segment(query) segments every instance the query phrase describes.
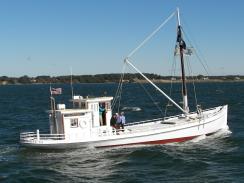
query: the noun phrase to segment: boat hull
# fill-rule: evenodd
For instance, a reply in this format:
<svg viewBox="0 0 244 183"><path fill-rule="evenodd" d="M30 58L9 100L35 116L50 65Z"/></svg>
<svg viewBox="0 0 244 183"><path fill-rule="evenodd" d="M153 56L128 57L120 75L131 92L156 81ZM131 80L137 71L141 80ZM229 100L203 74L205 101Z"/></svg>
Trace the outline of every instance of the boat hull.
<svg viewBox="0 0 244 183"><path fill-rule="evenodd" d="M169 122L173 124L166 127L161 125L161 122L155 122L155 124L147 124L135 126L131 126L126 127L127 131L132 131L131 133L121 133L114 135L110 136L92 137L88 139L84 139L83 141L70 142L60 141L59 143L55 142L37 143L22 143L22 145L34 148L45 149L66 149L70 148L93 147L111 147L118 146L137 145L160 144L164 144L178 142L182 142L187 141L202 135L209 135L214 133L222 129L228 129L227 120L227 116L228 106L226 105L203 111L203 117L198 119L190 119L198 115L195 113L191 114L188 119L184 118L168 118L170 119L163 122ZM142 128L140 129L153 127L153 125L157 127L150 130L140 131L142 132L133 133L134 128ZM174 120L176 123L174 124Z"/></svg>

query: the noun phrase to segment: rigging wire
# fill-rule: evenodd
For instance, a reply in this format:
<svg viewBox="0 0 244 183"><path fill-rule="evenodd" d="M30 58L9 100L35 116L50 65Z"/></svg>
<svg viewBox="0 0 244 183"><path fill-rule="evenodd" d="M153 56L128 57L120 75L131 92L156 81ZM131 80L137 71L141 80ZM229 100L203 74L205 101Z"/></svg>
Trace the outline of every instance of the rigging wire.
<svg viewBox="0 0 244 183"><path fill-rule="evenodd" d="M199 54L197 53L201 53L200 52L195 42L193 41L195 46L194 47L196 51L195 50L195 54L203 67L208 76L210 75L209 72L210 71L211 73L211 70L207 63L207 62L204 58L203 56L203 61L201 58ZM192 46L192 45L191 41L186 33L182 27L182 30L187 40L191 46Z"/></svg>
<svg viewBox="0 0 244 183"><path fill-rule="evenodd" d="M114 108L117 101L119 98L119 107L120 105L120 100L122 92L122 90L124 75L126 73L124 73L126 66L126 65L124 62L122 69L120 78L118 86L116 92L114 99L111 106L111 107L113 111L113 107Z"/></svg>
<svg viewBox="0 0 244 183"><path fill-rule="evenodd" d="M194 94L196 109L198 105L197 95L196 91L195 80L192 70L190 63L188 58L186 58L187 67L189 72L192 79L192 81L194 92Z"/></svg>
<svg viewBox="0 0 244 183"><path fill-rule="evenodd" d="M136 68L129 62L128 61L129 58L133 55L145 44L164 26L176 13L175 10L167 19L156 28L156 30L155 30L140 43L139 46L138 46L133 50L128 55L125 59L125 62L127 59L127 64L128 62L130 66L131 66L138 72L147 80L156 88L169 100L176 106L185 113L186 113L186 111L180 107L177 103L161 90L154 84L148 79Z"/></svg>
<svg viewBox="0 0 244 183"><path fill-rule="evenodd" d="M122 91L123 87L121 86L123 86L124 71L122 75L123 75L122 77L121 84L121 85L118 95L117 99L118 97L118 106L117 110L118 114L120 111L120 107L122 95Z"/></svg>
<svg viewBox="0 0 244 183"><path fill-rule="evenodd" d="M204 69L208 77L211 75L213 76L214 75L206 60L204 56L198 47L196 41L195 42L193 38L192 40L194 44L195 52L197 58ZM184 30L183 29L183 33L184 33L186 38L191 45L192 45L191 41ZM219 84L218 86L217 83L214 83L215 86L217 90L220 90ZM206 68L205 66L206 64Z"/></svg>
<svg viewBox="0 0 244 183"><path fill-rule="evenodd" d="M172 77L175 77L176 75L176 60L175 55L172 63L171 75L170 90L169 96L171 97L173 88L173 81ZM166 117L168 108L170 106L170 102L169 99L166 105L165 110L164 116L165 115Z"/></svg>
<svg viewBox="0 0 244 183"><path fill-rule="evenodd" d="M161 29L162 29L162 28L175 14L175 10L166 20L157 27L157 29L156 29L148 36L133 50L129 53L131 54L128 54L127 58L131 57L132 56L145 44Z"/></svg>
<svg viewBox="0 0 244 183"><path fill-rule="evenodd" d="M197 58L197 59L200 63L204 69L207 75L208 76L213 75L213 71L212 73L211 69L208 64L205 58L198 48L197 43L196 45L196 40L195 42L193 38L192 40L194 44L195 52L194 52ZM191 45L192 45L191 40L190 41L189 37L183 29L183 33L184 32L186 38ZM197 100L197 99L195 95L196 100L195 98L196 102L196 108L198 108L199 107L197 103L198 103ZM214 84L216 88L217 89L219 90L219 87L216 83ZM193 92L197 93L195 91ZM191 65L190 68L191 70ZM195 90L195 88L193 89Z"/></svg>
<svg viewBox="0 0 244 183"><path fill-rule="evenodd" d="M174 54L173 57L172 61L173 60L171 67L170 75L171 77L170 87L170 91L169 95L170 97L172 96L173 86L173 76L175 79L176 75L176 66L177 68L176 59L176 55ZM169 100L168 101L165 108L165 116L167 116L168 107L171 106L172 102L171 104ZM176 51L176 49L175 51L176 47L175 45L172 49L172 53L173 53ZM172 45L175 44L175 40L172 44Z"/></svg>
<svg viewBox="0 0 244 183"><path fill-rule="evenodd" d="M184 31L183 29L183 31L184 33L190 44L191 44L191 40L192 40L193 43L195 48L198 59L202 61L203 59L203 61L205 64L207 69L204 71L206 71L208 76L213 74L213 72L212 72L210 67L209 67L208 63L205 58L200 49L199 48L199 47L193 36L191 36L192 39L189 39L189 37ZM188 30L189 34L193 35L190 32L191 29L189 27L187 23L187 21L185 21L184 17L182 17L184 22L184 27L186 27L189 31ZM197 54L199 53L200 55ZM202 62L201 64L203 64ZM201 58L202 56L202 59ZM210 71L210 74L209 73Z"/></svg>
<svg viewBox="0 0 244 183"><path fill-rule="evenodd" d="M153 98L152 96L145 87L145 86L142 85L144 84L139 83L140 85L144 90L147 95L148 95L152 102L157 108L161 113L163 117L164 114L162 110L159 106L158 104L157 106L157 103Z"/></svg>
<svg viewBox="0 0 244 183"><path fill-rule="evenodd" d="M122 86L121 87L124 75L125 63L122 68L122 69L119 82L116 92L115 96L115 100L113 101L112 106L114 106L117 100L117 98L119 91L120 90Z"/></svg>
<svg viewBox="0 0 244 183"><path fill-rule="evenodd" d="M73 76L72 67L70 67L70 82L71 92L72 100L74 99L74 95L73 82ZM72 101L73 108L74 108L74 101Z"/></svg>
<svg viewBox="0 0 244 183"><path fill-rule="evenodd" d="M157 108L161 113L163 117L163 112L159 105L158 106L156 101L155 101L150 93L145 87L142 83L138 82L139 85L143 88L145 92L148 96L149 98L152 102ZM132 70L131 67L130 69Z"/></svg>

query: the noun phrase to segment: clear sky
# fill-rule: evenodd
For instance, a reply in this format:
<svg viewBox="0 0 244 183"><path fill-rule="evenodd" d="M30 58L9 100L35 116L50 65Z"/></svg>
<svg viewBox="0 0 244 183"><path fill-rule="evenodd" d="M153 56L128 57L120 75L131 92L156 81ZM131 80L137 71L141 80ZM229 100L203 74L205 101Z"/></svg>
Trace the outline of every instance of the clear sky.
<svg viewBox="0 0 244 183"><path fill-rule="evenodd" d="M244 49L244 1L239 0L127 0L7 0L0 0L0 76L9 76L68 75L72 66L73 74L80 75L86 74L117 73L121 71L124 58L150 33L174 11L178 6L181 10L182 24L187 34L201 52L211 69L211 75L244 74L244 61L243 57ZM155 38L133 56L133 62L144 72L157 73L163 75L168 75L171 64L176 34L176 22L174 17L159 33ZM202 69L197 66L194 73L201 73Z"/></svg>

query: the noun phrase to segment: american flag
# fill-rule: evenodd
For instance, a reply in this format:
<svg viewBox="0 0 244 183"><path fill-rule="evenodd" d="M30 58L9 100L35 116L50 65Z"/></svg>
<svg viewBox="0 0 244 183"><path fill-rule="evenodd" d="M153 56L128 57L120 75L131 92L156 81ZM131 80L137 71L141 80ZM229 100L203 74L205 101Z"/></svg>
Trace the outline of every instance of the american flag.
<svg viewBox="0 0 244 183"><path fill-rule="evenodd" d="M55 94L53 95L58 94L62 94L62 88L52 88L51 87L50 92L52 95Z"/></svg>

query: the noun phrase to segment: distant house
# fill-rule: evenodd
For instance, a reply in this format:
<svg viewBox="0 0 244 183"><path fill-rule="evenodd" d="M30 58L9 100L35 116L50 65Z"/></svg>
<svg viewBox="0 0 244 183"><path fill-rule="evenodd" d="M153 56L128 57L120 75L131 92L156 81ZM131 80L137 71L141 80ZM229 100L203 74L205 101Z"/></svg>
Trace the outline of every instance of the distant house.
<svg viewBox="0 0 244 183"><path fill-rule="evenodd" d="M205 76L203 75L198 75L196 78L199 80L204 80Z"/></svg>
<svg viewBox="0 0 244 183"><path fill-rule="evenodd" d="M5 85L8 84L8 81L1 81L0 83L1 85Z"/></svg>
<svg viewBox="0 0 244 183"><path fill-rule="evenodd" d="M122 80L123 83L129 83L131 81L127 80ZM107 80L107 82L108 82L108 81Z"/></svg>
<svg viewBox="0 0 244 183"><path fill-rule="evenodd" d="M233 79L237 80L240 80L240 77L236 77Z"/></svg>
<svg viewBox="0 0 244 183"><path fill-rule="evenodd" d="M36 83L38 81L35 79L31 79L31 83Z"/></svg>

